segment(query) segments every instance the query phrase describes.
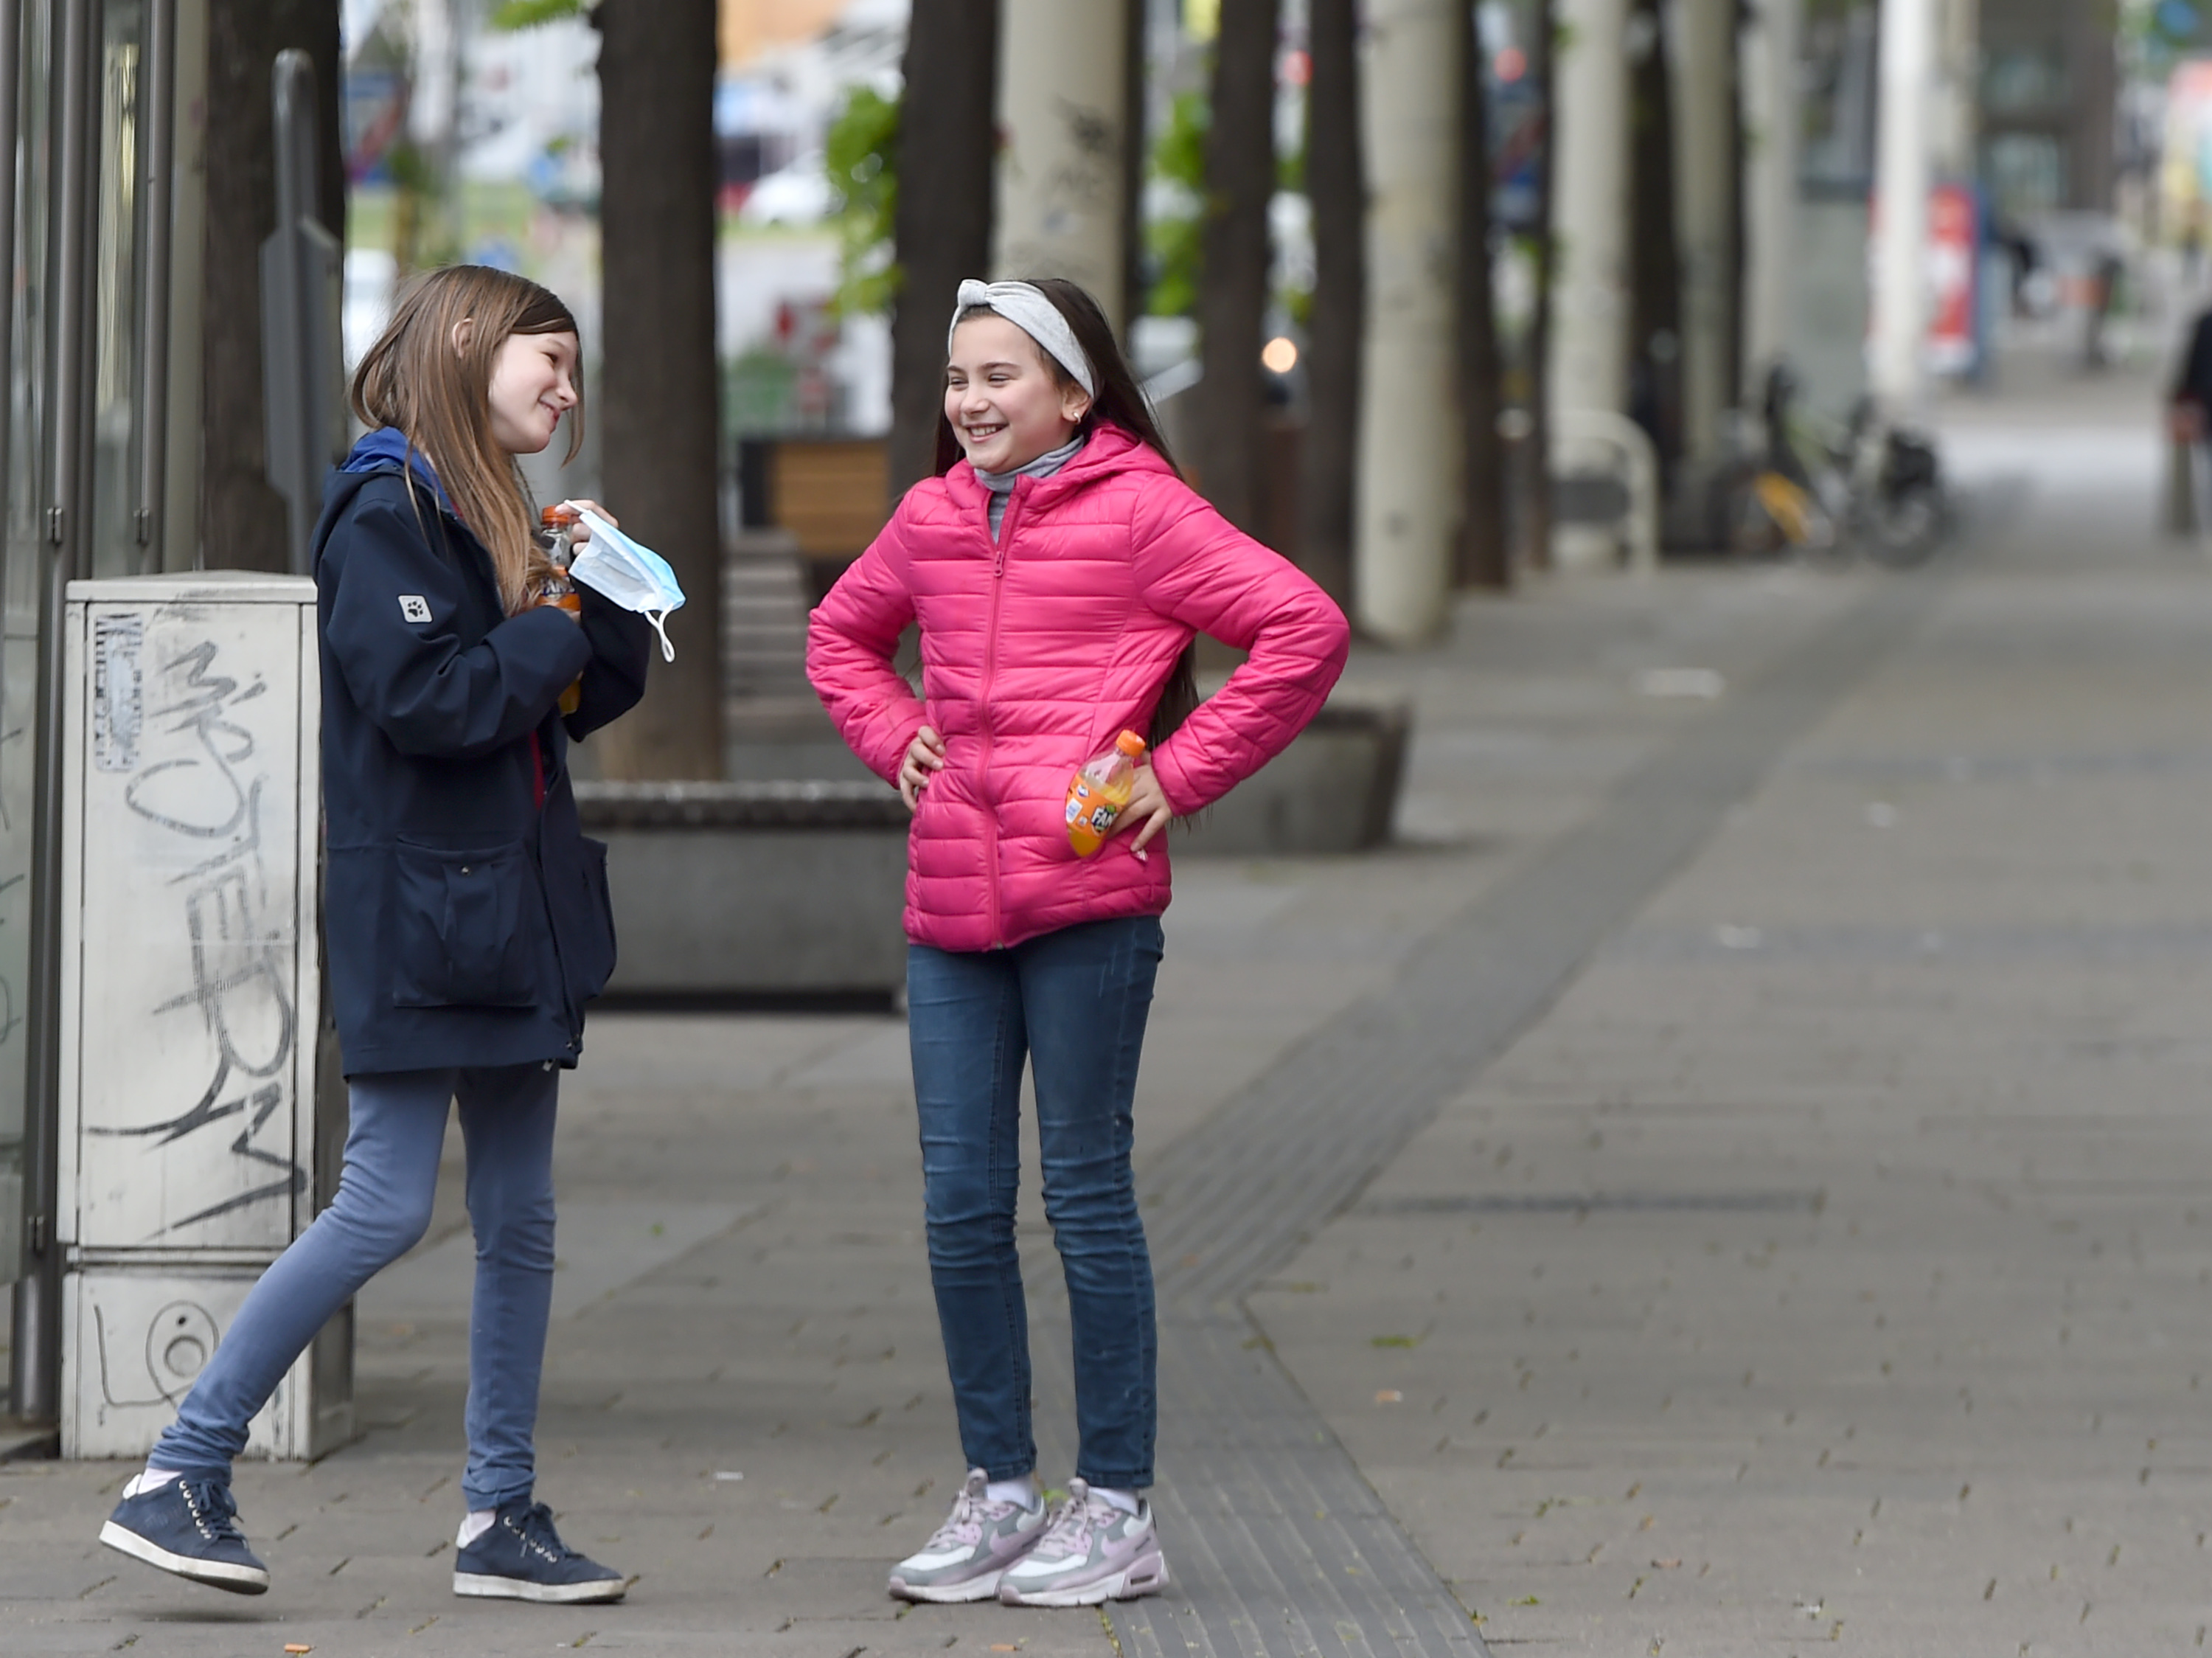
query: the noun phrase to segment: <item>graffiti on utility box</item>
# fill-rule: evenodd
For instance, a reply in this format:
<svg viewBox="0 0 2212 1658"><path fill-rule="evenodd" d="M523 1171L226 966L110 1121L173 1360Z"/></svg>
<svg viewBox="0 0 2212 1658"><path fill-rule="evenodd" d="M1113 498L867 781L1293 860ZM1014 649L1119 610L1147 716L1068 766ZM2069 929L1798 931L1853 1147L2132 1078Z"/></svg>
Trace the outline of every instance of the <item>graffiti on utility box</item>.
<svg viewBox="0 0 2212 1658"><path fill-rule="evenodd" d="M125 1247L155 1243L262 1246L288 1238L308 1176L295 1146L298 836L293 822L298 760L294 697L270 697L269 662L296 673L297 652L279 637L260 650L240 631L290 621L281 607L205 620L184 606L95 613L91 619L91 766L85 771L84 858L86 869L83 969L84 1240ZM160 1161L158 1176L126 1166L142 1157ZM103 1193L137 1193L131 1204L101 1204Z"/></svg>

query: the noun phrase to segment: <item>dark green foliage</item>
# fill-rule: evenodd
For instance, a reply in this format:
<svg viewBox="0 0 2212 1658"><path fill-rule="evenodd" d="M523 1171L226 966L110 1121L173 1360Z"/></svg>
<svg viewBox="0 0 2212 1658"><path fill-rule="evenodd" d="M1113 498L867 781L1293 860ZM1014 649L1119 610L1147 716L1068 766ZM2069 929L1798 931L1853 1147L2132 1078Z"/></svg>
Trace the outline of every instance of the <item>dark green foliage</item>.
<svg viewBox="0 0 2212 1658"><path fill-rule="evenodd" d="M902 104L863 86L852 90L833 122L825 140L825 168L841 204L834 218L841 238L841 279L834 308L838 314L868 314L887 310L899 287L899 269L893 256L897 185L896 154Z"/></svg>
<svg viewBox="0 0 2212 1658"><path fill-rule="evenodd" d="M1153 143L1149 171L1152 178L1176 186L1185 205L1181 211L1153 219L1146 229L1147 250L1153 265L1146 308L1150 314L1170 316L1189 315L1196 302L1202 265L1201 245L1206 198L1205 152L1211 112L1206 92L1194 89L1175 96L1168 121Z"/></svg>
<svg viewBox="0 0 2212 1658"><path fill-rule="evenodd" d="M555 21L582 15L586 9L584 0L501 0L490 16L490 27L501 31L517 31Z"/></svg>

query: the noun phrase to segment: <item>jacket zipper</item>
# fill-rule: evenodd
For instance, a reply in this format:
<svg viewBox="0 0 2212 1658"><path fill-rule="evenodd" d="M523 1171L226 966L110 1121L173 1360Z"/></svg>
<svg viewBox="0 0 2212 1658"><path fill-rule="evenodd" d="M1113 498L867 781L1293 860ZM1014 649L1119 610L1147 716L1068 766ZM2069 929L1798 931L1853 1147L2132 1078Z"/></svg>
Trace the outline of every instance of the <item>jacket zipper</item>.
<svg viewBox="0 0 2212 1658"><path fill-rule="evenodd" d="M996 729L990 700L994 684L1006 547L1014 529L1023 491L1019 480L1010 495L994 546L991 596L987 631L985 664L979 691L982 738L979 786L986 795L993 820L992 832L986 843L988 911L992 948L1004 948L1000 887L999 821L996 798L991 795L990 765ZM988 502L985 503L987 529L988 522Z"/></svg>

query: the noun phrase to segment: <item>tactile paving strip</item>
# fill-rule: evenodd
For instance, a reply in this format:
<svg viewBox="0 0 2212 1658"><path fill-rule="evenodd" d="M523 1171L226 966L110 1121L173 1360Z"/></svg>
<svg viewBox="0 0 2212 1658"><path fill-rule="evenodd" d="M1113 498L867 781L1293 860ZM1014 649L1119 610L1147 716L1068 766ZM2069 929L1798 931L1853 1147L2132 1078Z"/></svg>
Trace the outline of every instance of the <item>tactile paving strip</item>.
<svg viewBox="0 0 2212 1658"><path fill-rule="evenodd" d="M1763 676L1742 687L1630 776L1593 820L1469 905L1412 956L1389 991L1332 1020L1213 1112L1146 1184L1145 1211L1159 1291L1162 1481L1155 1491L1176 1583L1163 1598L1111 1605L1110 1621L1124 1653L1163 1658L1488 1656L1466 1611L1407 1536L1242 1308L1243 1299L1364 1189L1474 1076L1550 1005L1594 950L1681 867L1784 750L1893 647L1944 580L1942 574L1888 578ZM1073 1418L1065 1325L1055 1319L1037 1332L1037 1391L1057 1398L1054 1423ZM1057 1262L1042 1252L1035 1289L1058 1297Z"/></svg>

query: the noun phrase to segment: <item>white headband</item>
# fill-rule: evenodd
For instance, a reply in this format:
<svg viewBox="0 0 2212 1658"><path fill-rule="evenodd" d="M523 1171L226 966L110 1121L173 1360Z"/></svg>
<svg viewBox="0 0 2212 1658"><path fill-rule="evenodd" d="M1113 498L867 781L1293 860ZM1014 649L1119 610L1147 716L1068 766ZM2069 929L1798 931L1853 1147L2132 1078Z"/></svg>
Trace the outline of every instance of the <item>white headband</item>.
<svg viewBox="0 0 2212 1658"><path fill-rule="evenodd" d="M1086 394L1096 397L1095 371L1063 314L1041 290L1026 282L1011 281L988 283L973 278L960 283L952 323L948 326L947 350L963 313L972 307L986 306L1025 332L1080 385Z"/></svg>

